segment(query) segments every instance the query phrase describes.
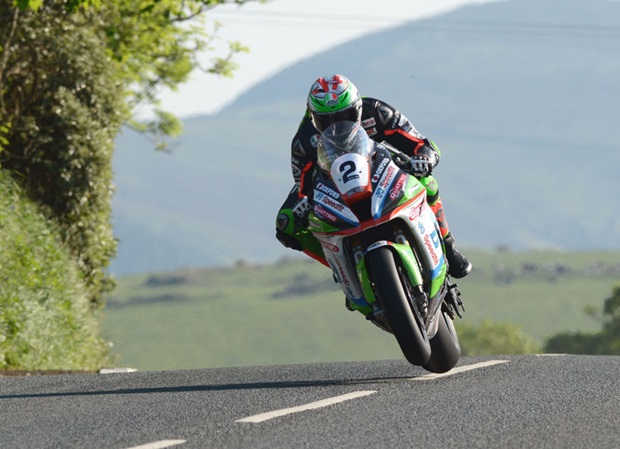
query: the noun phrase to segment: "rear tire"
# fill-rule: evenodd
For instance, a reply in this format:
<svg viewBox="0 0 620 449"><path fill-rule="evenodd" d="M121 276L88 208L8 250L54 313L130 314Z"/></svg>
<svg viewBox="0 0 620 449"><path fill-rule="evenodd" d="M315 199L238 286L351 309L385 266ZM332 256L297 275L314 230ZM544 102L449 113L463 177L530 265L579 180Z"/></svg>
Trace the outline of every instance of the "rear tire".
<svg viewBox="0 0 620 449"><path fill-rule="evenodd" d="M423 365L429 362L431 355L431 346L424 330L424 326L413 311L404 289L394 255L388 247L382 247L368 253L366 257L366 264L371 282L375 285L375 292L382 304L390 326L406 359L413 365Z"/></svg>
<svg viewBox="0 0 620 449"><path fill-rule="evenodd" d="M443 373L452 369L457 363L459 359L461 350L459 340L451 318L446 313L442 311L439 320L438 330L434 337L430 340L431 352L430 360L421 366L425 369L434 373Z"/></svg>

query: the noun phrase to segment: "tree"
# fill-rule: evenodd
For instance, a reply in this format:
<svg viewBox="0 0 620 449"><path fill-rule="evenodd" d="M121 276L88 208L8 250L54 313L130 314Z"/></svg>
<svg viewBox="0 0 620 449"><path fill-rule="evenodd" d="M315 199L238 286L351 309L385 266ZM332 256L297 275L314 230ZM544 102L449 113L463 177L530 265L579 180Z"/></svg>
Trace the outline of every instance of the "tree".
<svg viewBox="0 0 620 449"><path fill-rule="evenodd" d="M530 354L539 352L539 348L532 338L526 334L516 325L509 323L496 323L486 320L476 326L460 322L457 323L457 327L462 353L465 356L508 354Z"/></svg>
<svg viewBox="0 0 620 449"><path fill-rule="evenodd" d="M106 270L117 246L111 230L112 160L115 138L121 126L128 123L155 138L161 147L161 137L176 135L180 130L180 123L174 116L158 108L157 91L159 86L175 87L186 80L192 70L198 68L196 53L207 47L212 38L201 31L203 12L223 3L243 4L246 0L113 0L102 2L98 0L0 0L0 142L0 167L12 173L30 197L37 201L48 215L60 223L64 240L78 261L93 303L99 303L102 293L112 285ZM234 68L231 56L245 49L237 43L231 43L229 55L215 59L207 71L228 76ZM158 119L149 123L132 121L132 111L139 104L154 105Z"/></svg>
<svg viewBox="0 0 620 449"><path fill-rule="evenodd" d="M574 333L566 332L558 334L549 338L545 345L545 351L548 352L580 354L613 355L620 355L620 286L617 286L612 289L612 294L609 298L605 299L602 311L602 315L599 319L601 322L601 331L594 333ZM592 316L597 316L597 311L589 309L585 312Z"/></svg>

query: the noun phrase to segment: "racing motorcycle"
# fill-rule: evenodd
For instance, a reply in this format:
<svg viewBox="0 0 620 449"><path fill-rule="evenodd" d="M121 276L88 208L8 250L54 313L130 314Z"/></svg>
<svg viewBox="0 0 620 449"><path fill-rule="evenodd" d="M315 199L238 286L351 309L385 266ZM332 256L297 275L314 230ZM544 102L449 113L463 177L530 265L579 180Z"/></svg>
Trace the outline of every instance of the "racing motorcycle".
<svg viewBox="0 0 620 449"><path fill-rule="evenodd" d="M453 324L456 315L462 318L463 305L457 285L450 282L444 245L435 215L427 203L425 186L405 170L410 161L407 156L385 142L378 143L370 139L359 123L344 121L330 125L321 135L318 148L318 167L313 178L312 209L308 217L308 228L320 242L335 279L341 285L349 308L358 311L380 328L394 335L405 357L411 364L421 366L429 371L439 373L448 371L456 365L460 356L459 340Z"/></svg>

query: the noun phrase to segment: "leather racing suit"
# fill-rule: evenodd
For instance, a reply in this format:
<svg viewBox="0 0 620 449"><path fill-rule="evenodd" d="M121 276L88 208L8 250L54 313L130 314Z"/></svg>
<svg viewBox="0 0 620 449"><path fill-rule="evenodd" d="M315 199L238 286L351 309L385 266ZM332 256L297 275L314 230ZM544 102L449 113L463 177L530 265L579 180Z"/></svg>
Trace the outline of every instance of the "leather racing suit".
<svg viewBox="0 0 620 449"><path fill-rule="evenodd" d="M295 203L304 196L312 197L312 177L317 158L317 149L320 133L313 125L307 110L291 143L291 165L295 185L279 211L276 223L276 238L285 246L305 253L326 265L321 245L307 229L298 229L291 211ZM439 162L440 152L432 141L420 134L406 116L385 102L365 96L362 100L361 124L370 138L378 142L385 141L409 156L428 156L435 161L433 167ZM436 180L429 173L418 178L427 190L428 203L438 220L443 238L450 232L444 214Z"/></svg>

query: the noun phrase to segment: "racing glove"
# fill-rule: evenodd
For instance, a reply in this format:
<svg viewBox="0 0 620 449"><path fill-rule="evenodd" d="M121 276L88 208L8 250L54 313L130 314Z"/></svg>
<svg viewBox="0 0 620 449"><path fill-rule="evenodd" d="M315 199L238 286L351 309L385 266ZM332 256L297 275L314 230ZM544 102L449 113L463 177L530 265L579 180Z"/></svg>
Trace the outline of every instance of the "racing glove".
<svg viewBox="0 0 620 449"><path fill-rule="evenodd" d="M304 227L307 222L307 217L312 208L309 199L306 195L302 195L296 202L291 209L295 222L296 228Z"/></svg>
<svg viewBox="0 0 620 449"><path fill-rule="evenodd" d="M417 177L422 177L429 176L436 165L439 162L436 153L428 147L422 147L417 154L413 155L409 161L408 166L406 169L409 173Z"/></svg>

